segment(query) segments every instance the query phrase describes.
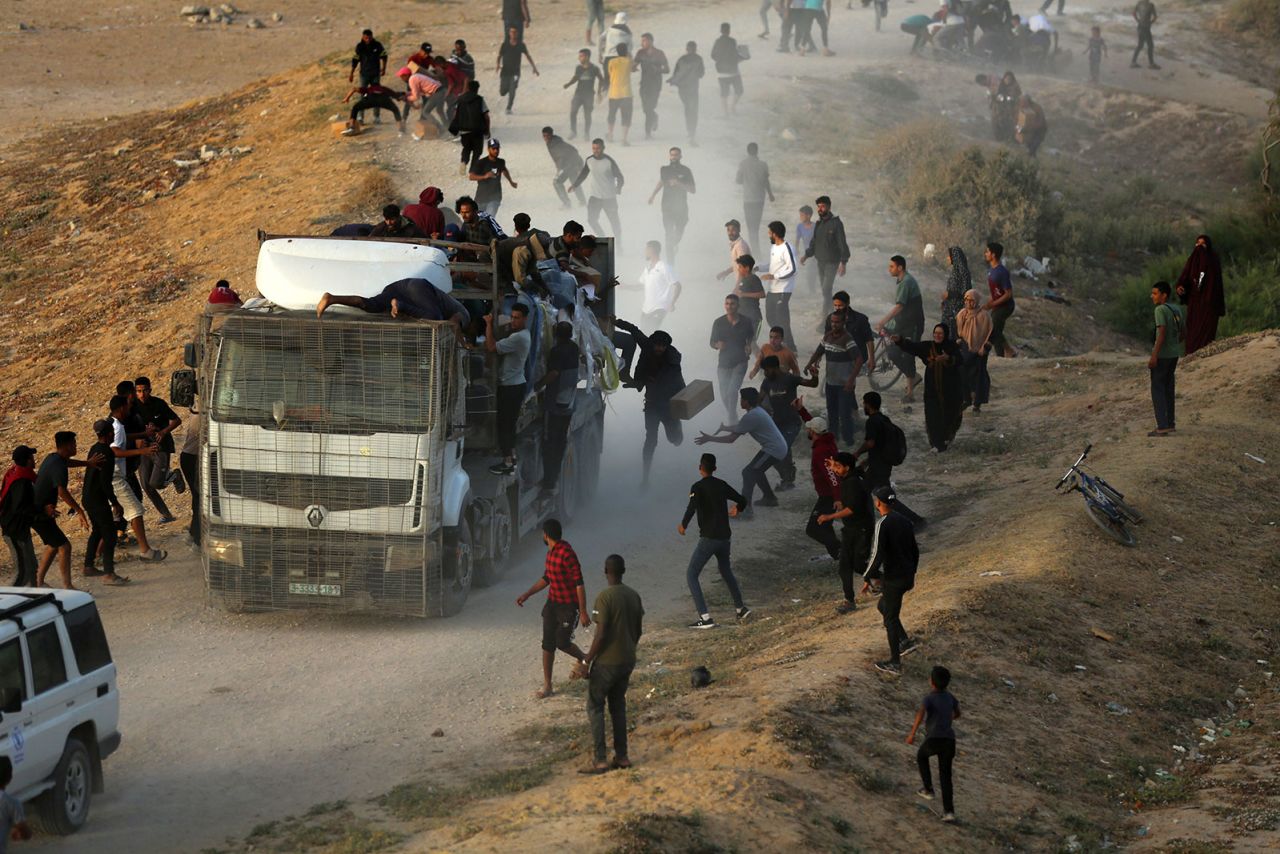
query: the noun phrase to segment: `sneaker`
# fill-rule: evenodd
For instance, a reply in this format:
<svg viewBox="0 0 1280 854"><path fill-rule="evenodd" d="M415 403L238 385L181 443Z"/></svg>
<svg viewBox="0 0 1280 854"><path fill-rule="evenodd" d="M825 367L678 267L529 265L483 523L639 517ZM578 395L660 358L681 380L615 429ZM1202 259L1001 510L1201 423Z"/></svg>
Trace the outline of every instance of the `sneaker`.
<svg viewBox="0 0 1280 854"><path fill-rule="evenodd" d="M942 817L942 821L945 823L953 824L957 822L955 814L951 812L945 812Z"/></svg>
<svg viewBox="0 0 1280 854"><path fill-rule="evenodd" d="M695 629L709 629L719 627L711 618L701 618L694 622L688 625L688 628Z"/></svg>
<svg viewBox="0 0 1280 854"><path fill-rule="evenodd" d="M172 485L178 494L183 494L186 489L186 485L185 480L180 470L172 470L166 478L166 485Z"/></svg>
<svg viewBox="0 0 1280 854"><path fill-rule="evenodd" d="M774 498L762 498L755 503L755 506L768 507L776 507L780 505L775 496Z"/></svg>
<svg viewBox="0 0 1280 854"><path fill-rule="evenodd" d="M836 612L842 615L851 613L856 610L856 603L846 600L836 606Z"/></svg>
<svg viewBox="0 0 1280 854"><path fill-rule="evenodd" d="M820 554L809 557L809 562L828 562L834 560L834 558L828 554Z"/></svg>
<svg viewBox="0 0 1280 854"><path fill-rule="evenodd" d="M876 670L893 675L901 675L901 667L900 663L889 661L884 661L873 664Z"/></svg>
<svg viewBox="0 0 1280 854"><path fill-rule="evenodd" d="M922 788L917 791L918 796L926 800L934 800L935 796L933 790L926 788Z"/></svg>
<svg viewBox="0 0 1280 854"><path fill-rule="evenodd" d="M752 612L752 608L745 606L736 609L736 616L739 621L746 620Z"/></svg>
<svg viewBox="0 0 1280 854"><path fill-rule="evenodd" d="M171 523L175 521L175 517L168 515L164 516L161 516L157 521L158 524L166 524Z"/></svg>
<svg viewBox="0 0 1280 854"><path fill-rule="evenodd" d="M909 654L918 650L920 645L918 639L909 637L900 644L899 654L900 656Z"/></svg>
<svg viewBox="0 0 1280 854"><path fill-rule="evenodd" d="M784 492L794 490L797 485L793 482L784 482L778 484L775 488L775 492Z"/></svg>
<svg viewBox="0 0 1280 854"><path fill-rule="evenodd" d="M341 133L341 135L346 136L353 136L358 132L353 128L345 128Z"/></svg>
<svg viewBox="0 0 1280 854"><path fill-rule="evenodd" d="M489 471L493 474L498 475L502 475L514 473L515 469L513 465L509 465L505 461L501 461L490 466Z"/></svg>

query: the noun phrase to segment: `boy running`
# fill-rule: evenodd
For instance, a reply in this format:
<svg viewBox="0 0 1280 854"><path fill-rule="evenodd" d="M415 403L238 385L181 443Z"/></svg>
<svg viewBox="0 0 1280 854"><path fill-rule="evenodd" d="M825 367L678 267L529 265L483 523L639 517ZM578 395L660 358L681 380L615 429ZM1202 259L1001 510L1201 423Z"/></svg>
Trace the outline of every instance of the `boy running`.
<svg viewBox="0 0 1280 854"><path fill-rule="evenodd" d="M955 823L952 778L952 765L956 750L953 721L961 718L961 710L957 699L947 691L951 677L949 670L941 665L933 667L930 677L931 692L925 696L906 739L908 745L914 744L917 731L923 722L926 728L926 739L917 752L917 760L923 786L917 793L927 801L935 798L929 762L931 756L938 755L944 814L942 820L948 823Z"/></svg>

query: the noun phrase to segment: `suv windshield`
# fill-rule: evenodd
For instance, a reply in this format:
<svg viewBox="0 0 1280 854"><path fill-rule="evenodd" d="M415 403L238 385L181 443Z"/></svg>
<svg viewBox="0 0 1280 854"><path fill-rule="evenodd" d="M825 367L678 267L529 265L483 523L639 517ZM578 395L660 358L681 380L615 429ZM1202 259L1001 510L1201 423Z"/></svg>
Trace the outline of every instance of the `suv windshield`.
<svg viewBox="0 0 1280 854"><path fill-rule="evenodd" d="M434 328L423 324L360 324L266 317L229 319L222 329L212 400L212 416L216 421L253 424L286 431L367 432L424 432L432 423L432 384L434 372Z"/></svg>

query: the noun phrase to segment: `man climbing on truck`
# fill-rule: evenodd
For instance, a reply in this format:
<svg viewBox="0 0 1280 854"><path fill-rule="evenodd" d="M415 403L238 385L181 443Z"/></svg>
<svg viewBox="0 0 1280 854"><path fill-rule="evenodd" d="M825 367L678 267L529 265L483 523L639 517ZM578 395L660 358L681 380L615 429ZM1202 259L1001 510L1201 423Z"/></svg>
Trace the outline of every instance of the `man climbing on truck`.
<svg viewBox="0 0 1280 854"><path fill-rule="evenodd" d="M377 296L368 298L354 295L335 295L325 292L317 304L317 318L322 318L326 310L333 305L354 307L370 313L428 320L448 320L453 324L459 345L466 347L464 329L470 322L470 316L466 308L449 294L438 289L427 280L419 278L405 278L388 284Z"/></svg>

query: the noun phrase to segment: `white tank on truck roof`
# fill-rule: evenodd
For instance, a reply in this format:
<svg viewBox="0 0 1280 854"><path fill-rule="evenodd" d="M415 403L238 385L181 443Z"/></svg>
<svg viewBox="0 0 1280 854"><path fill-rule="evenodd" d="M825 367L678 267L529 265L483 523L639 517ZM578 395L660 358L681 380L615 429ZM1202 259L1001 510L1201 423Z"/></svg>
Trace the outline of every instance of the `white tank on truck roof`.
<svg viewBox="0 0 1280 854"><path fill-rule="evenodd" d="M452 284L447 255L439 248L419 244L379 241L375 239L338 239L291 237L278 237L261 242L256 272L256 287L263 297L278 306L292 310L314 309L323 293L374 297L390 283L404 278L424 278L441 291L451 292Z"/></svg>

